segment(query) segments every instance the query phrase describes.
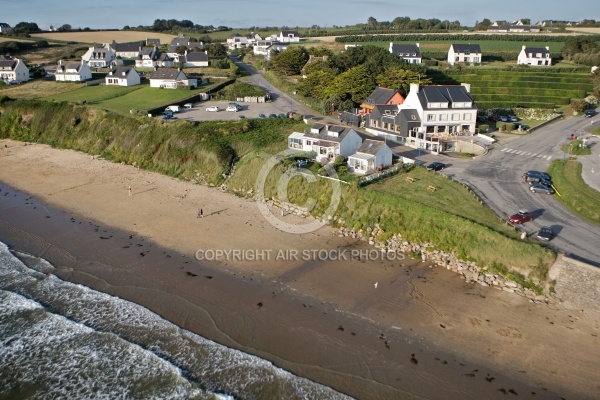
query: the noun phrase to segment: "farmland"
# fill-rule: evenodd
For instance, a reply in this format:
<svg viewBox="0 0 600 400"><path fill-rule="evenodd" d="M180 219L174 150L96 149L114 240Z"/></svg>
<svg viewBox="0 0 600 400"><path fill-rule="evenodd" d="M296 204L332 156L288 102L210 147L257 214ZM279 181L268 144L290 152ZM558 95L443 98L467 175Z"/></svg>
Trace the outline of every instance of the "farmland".
<svg viewBox="0 0 600 400"><path fill-rule="evenodd" d="M45 39L49 41L74 42L93 44L94 43L110 43L114 40L118 43L144 41L148 38L155 38L160 39L161 43L168 43L176 36L171 34L166 34L155 32L131 31L125 31L116 30L112 31L88 31L66 32L47 32L30 35L38 39Z"/></svg>

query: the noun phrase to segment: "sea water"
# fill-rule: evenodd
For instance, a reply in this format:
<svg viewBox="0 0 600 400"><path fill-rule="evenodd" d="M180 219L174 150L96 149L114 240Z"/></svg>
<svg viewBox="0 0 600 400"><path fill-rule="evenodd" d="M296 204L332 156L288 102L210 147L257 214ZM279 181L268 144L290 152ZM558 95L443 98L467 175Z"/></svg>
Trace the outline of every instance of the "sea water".
<svg viewBox="0 0 600 400"><path fill-rule="evenodd" d="M180 328L140 305L59 279L52 272L54 267L44 259L21 253L12 253L4 243L0 242L0 399L249 399L347 399L348 397L329 388L289 373L260 358L223 346Z"/></svg>

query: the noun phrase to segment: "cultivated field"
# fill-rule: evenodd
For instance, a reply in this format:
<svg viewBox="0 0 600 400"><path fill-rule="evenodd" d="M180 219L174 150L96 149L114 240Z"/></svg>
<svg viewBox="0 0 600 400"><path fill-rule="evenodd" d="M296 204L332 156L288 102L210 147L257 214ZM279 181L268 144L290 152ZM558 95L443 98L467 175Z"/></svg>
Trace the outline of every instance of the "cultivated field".
<svg viewBox="0 0 600 400"><path fill-rule="evenodd" d="M39 80L35 80L19 85L6 86L0 90L0 95L4 96L4 95L14 99L37 99L43 97L57 95L61 93L71 92L83 87L86 84L78 83L58 83L53 81ZM68 99L69 95L65 95L64 100Z"/></svg>
<svg viewBox="0 0 600 400"><path fill-rule="evenodd" d="M84 43L109 43L113 41L120 43L140 41L144 41L148 38L155 38L160 39L161 43L168 43L176 36L171 34L165 34L154 32L132 31L116 31L92 31L70 32L46 32L32 35L32 37L55 41L68 41Z"/></svg>

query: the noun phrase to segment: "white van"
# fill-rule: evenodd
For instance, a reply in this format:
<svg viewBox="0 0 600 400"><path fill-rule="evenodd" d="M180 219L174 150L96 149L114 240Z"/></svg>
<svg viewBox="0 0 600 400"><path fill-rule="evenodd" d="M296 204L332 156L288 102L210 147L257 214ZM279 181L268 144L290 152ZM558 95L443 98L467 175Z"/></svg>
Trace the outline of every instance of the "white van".
<svg viewBox="0 0 600 400"><path fill-rule="evenodd" d="M168 109L175 113L176 112L180 112L180 106L176 105L171 105L166 108Z"/></svg>

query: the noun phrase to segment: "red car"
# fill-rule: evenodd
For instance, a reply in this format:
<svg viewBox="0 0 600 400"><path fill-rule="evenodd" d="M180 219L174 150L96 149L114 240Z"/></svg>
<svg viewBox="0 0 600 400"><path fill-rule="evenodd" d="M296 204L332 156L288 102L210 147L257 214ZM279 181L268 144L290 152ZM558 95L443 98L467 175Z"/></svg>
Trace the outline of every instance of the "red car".
<svg viewBox="0 0 600 400"><path fill-rule="evenodd" d="M533 214L529 211L524 209L520 209L516 214L510 216L509 218L509 222L515 224L520 224L533 220Z"/></svg>

